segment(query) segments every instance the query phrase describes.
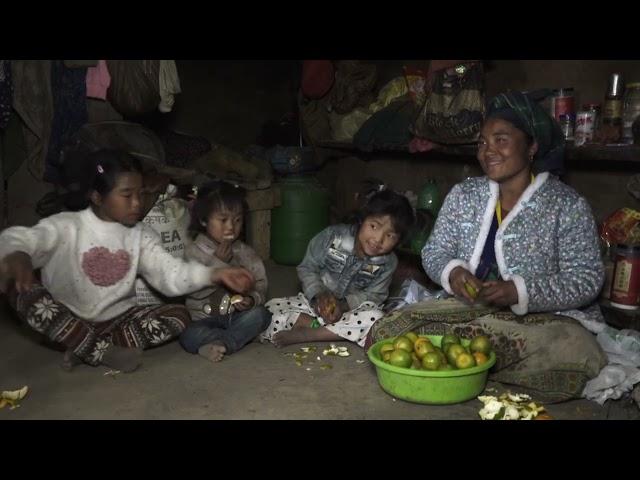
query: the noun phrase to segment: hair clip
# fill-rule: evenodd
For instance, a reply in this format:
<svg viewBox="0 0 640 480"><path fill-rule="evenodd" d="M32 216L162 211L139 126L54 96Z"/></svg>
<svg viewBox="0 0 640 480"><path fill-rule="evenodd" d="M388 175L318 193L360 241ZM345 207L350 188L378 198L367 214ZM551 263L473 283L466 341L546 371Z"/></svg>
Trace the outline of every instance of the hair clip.
<svg viewBox="0 0 640 480"><path fill-rule="evenodd" d="M97 168L98 173L103 174L104 172L104 171L103 167L99 164L98 163Z"/></svg>
<svg viewBox="0 0 640 480"><path fill-rule="evenodd" d="M387 190L387 186L384 184L377 184L375 187L368 191L364 196L367 201L371 200L372 197L381 192Z"/></svg>

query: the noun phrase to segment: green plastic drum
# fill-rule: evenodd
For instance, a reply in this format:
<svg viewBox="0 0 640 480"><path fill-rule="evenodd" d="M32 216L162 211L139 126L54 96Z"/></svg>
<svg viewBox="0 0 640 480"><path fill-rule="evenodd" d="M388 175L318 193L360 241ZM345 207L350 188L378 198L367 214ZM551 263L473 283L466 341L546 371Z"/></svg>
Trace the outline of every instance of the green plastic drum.
<svg viewBox="0 0 640 480"><path fill-rule="evenodd" d="M281 190L281 205L272 210L271 225L271 257L277 263L285 265L298 265L304 257L309 241L318 233L328 226L329 220L329 196L327 190L322 187L314 177L306 176L291 176L284 179L275 185Z"/></svg>
<svg viewBox="0 0 640 480"><path fill-rule="evenodd" d="M442 203L438 187L434 179L429 179L422 187L418 195L417 204L417 209L428 211L432 214L434 218L437 218Z"/></svg>
<svg viewBox="0 0 640 480"><path fill-rule="evenodd" d="M489 370L496 362L495 352L491 352L489 360L483 365L465 369L446 371L436 371L416 370L389 365L380 358L380 349L384 344L393 343L393 339L386 339L378 342L371 347L368 352L369 359L375 365L379 382L383 390L394 397L412 402L426 404L453 404L463 402L477 397L485 388ZM424 335L430 339L434 346L440 346L442 336ZM468 346L469 340L461 339L463 346Z"/></svg>

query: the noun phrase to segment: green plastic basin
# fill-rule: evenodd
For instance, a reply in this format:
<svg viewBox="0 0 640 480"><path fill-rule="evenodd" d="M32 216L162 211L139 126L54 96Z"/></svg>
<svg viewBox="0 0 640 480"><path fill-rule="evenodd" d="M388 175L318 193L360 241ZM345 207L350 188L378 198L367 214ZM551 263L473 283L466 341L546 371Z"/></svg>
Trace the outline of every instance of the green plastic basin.
<svg viewBox="0 0 640 480"><path fill-rule="evenodd" d="M488 371L496 362L495 352L491 352L488 362L482 365L466 369L446 371L436 371L416 370L393 366L384 362L380 356L380 349L385 344L393 343L394 338L378 341L368 351L368 358L375 365L379 382L383 390L394 397L412 402L426 404L453 404L463 402L475 398L484 390L488 375ZM421 335L429 338L434 346L440 346L442 336L430 335ZM471 341L463 338L461 342L463 346L468 346Z"/></svg>

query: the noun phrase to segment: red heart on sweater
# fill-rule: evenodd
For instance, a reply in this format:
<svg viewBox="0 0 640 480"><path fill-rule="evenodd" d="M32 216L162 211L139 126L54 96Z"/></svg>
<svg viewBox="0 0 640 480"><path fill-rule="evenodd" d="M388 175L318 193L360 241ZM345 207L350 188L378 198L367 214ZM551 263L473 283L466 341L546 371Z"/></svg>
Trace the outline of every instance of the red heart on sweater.
<svg viewBox="0 0 640 480"><path fill-rule="evenodd" d="M125 277L131 266L131 262L130 255L125 250L121 249L113 253L107 247L94 247L82 254L82 268L84 272L95 285L102 286L112 286Z"/></svg>

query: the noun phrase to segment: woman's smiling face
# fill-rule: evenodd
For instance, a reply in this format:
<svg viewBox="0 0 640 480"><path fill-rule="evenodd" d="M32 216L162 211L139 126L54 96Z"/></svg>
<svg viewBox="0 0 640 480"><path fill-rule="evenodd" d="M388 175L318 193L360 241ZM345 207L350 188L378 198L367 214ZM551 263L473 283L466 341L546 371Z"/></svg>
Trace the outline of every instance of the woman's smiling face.
<svg viewBox="0 0 640 480"><path fill-rule="evenodd" d="M526 169L530 169L531 159L537 150L537 143L533 141L530 145L527 135L508 121L497 118L491 118L485 122L480 135L477 157L484 172L490 179L499 183L511 179Z"/></svg>

